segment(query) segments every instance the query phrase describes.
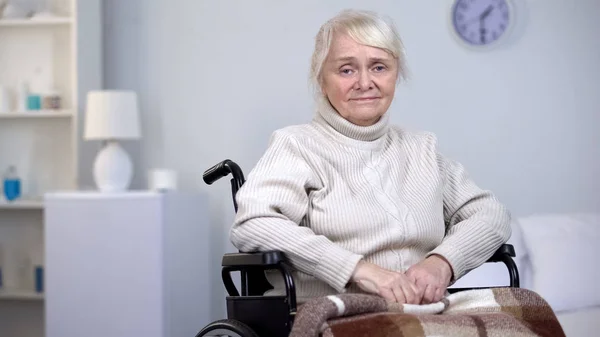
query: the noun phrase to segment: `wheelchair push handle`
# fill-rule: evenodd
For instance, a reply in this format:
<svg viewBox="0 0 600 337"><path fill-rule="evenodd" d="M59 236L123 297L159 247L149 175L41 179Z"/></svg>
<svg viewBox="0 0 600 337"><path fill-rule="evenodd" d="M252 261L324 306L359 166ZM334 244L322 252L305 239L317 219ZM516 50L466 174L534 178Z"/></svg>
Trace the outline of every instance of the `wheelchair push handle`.
<svg viewBox="0 0 600 337"><path fill-rule="evenodd" d="M237 213L238 207L235 198L237 192L245 182L245 178L243 173L240 167L234 162L228 159L227 159L210 168L204 172L203 177L204 182L209 185L226 176L231 173L232 174L231 185L232 196L235 210Z"/></svg>
<svg viewBox="0 0 600 337"><path fill-rule="evenodd" d="M221 178L227 176L231 171L228 164L232 161L228 160L225 160L208 169L204 172L203 177L204 182L209 185L213 184L215 182Z"/></svg>
<svg viewBox="0 0 600 337"><path fill-rule="evenodd" d="M238 188L242 186L245 181L245 178L241 169L236 163L228 159L226 159L213 166L205 171L203 175L203 179L206 184L210 185L215 182L221 178L226 176L231 173L233 178L231 179L235 180L235 184Z"/></svg>

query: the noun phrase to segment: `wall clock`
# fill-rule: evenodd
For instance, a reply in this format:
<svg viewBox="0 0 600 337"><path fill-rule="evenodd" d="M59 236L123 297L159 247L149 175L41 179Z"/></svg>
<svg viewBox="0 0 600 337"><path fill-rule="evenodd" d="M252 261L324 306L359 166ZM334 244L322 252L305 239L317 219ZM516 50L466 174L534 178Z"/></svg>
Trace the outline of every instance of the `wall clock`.
<svg viewBox="0 0 600 337"><path fill-rule="evenodd" d="M472 48L483 49L494 47L508 36L514 22L514 7L511 0L455 0L451 8L451 24L454 35L464 44Z"/></svg>

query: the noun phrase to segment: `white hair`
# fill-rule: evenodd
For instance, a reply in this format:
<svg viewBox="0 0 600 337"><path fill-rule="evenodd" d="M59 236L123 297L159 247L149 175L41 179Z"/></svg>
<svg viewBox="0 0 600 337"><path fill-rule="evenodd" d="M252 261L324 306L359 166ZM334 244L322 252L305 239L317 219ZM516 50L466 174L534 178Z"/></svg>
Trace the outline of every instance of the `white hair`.
<svg viewBox="0 0 600 337"><path fill-rule="evenodd" d="M321 95L322 73L322 67L329 53L330 47L335 33L344 33L353 39L358 43L369 46L383 49L389 53L396 59L398 66L398 80L407 78L403 43L391 19L381 16L374 12L363 10L344 10L332 18L322 25L315 38L315 46L311 61L310 79L316 95Z"/></svg>

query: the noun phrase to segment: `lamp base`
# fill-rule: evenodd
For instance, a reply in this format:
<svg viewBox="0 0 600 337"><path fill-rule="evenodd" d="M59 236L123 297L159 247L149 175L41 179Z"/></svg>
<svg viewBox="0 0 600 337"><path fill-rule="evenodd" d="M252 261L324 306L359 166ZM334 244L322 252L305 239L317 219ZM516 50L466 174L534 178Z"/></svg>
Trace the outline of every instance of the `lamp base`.
<svg viewBox="0 0 600 337"><path fill-rule="evenodd" d="M132 178L132 162L127 152L121 147L117 141L108 141L102 150L98 153L94 163L93 174L96 185L101 192L121 192L128 189Z"/></svg>

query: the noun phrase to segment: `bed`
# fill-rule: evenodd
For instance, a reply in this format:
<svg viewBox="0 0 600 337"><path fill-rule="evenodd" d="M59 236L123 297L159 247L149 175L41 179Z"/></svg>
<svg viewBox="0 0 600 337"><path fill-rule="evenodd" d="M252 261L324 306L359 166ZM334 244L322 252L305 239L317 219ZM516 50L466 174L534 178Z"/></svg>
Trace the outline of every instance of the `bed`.
<svg viewBox="0 0 600 337"><path fill-rule="evenodd" d="M512 224L513 234L509 242L514 245L517 255L515 261L519 270L522 288L533 290L544 298L555 312L567 337L592 336L600 336L600 292L598 284L600 277L600 262L596 261L600 253L600 213L536 214L515 218ZM477 287L495 285L501 286L509 284L505 267L500 263L483 265L460 279L453 287Z"/></svg>
<svg viewBox="0 0 600 337"><path fill-rule="evenodd" d="M600 306L595 306L597 307L585 308L577 310L558 313L557 317L567 337L590 336L598 336L600 331Z"/></svg>

